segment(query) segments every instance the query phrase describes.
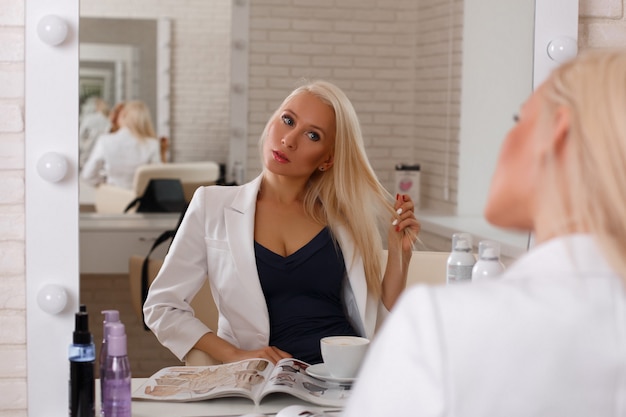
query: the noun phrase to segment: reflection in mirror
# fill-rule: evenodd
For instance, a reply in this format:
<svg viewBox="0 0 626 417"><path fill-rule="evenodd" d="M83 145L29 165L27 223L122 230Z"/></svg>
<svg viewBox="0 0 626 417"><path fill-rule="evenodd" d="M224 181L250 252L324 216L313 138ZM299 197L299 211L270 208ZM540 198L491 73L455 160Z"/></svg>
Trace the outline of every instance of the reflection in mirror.
<svg viewBox="0 0 626 417"><path fill-rule="evenodd" d="M92 33L93 38L81 40L81 54L85 41L118 44L134 35L122 33L120 22L136 30L152 15L166 16L172 23L172 139L174 161L188 161L198 157L216 142L224 139L230 144L242 141L248 153L205 154L204 158L225 162L237 160L247 166L246 177L250 180L261 168L255 144L266 120L288 91L303 78L326 78L340 85L352 99L361 121L370 159L383 184L394 194L396 189L394 168L397 163L419 163L421 167L421 209L441 214L453 214L458 203L459 133L461 113L464 28L464 14L474 9L465 7L463 0L440 1L423 0L411 6L403 2L388 2L383 5L370 1L342 6L330 16L323 13L314 3L283 6L260 2L250 2L250 32L239 34L240 25L232 23L232 34L219 33L219 23L204 21L217 12L229 23L242 2L198 2L193 13L180 11L175 0L163 1L149 10L136 10L132 4L117 5L113 11L105 3L82 0L81 34ZM110 300L129 293L125 290L129 256L147 254L152 239L176 220L175 216L156 218L139 225L134 218L96 219L84 216L81 222L81 246L82 298L96 311L110 307ZM510 66L524 73L527 78L519 82L518 73L509 70L509 77L530 91L532 24L532 6L525 5L518 31L510 31L509 43L526 45ZM247 137L234 129L203 135L203 123L208 119L215 124L217 115L206 106L216 100L233 113L232 120L245 122L251 133ZM210 51L218 50L216 45L226 45L225 55L241 50L250 57L249 74L244 83L235 83L233 74L242 68L232 65L230 74L219 73L220 63ZM155 349L161 357L150 357L146 350L130 357L146 359L133 365L137 373L149 374L172 359L167 351ZM429 249L449 250L448 239L452 231L444 230L441 235L424 230L423 240ZM499 132L488 136L493 143L486 146L481 167L487 170L495 158L500 138ZM249 94L250 114L228 104L242 93ZM116 288L116 295L109 298L95 296L103 282ZM507 106L511 106L504 123L509 123L517 97L508 97ZM190 118L191 104L205 111ZM134 48L146 42L135 40L128 43ZM188 147L194 149L193 155L181 151ZM94 316L95 331L102 326ZM478 97L486 101L488 95L483 91ZM115 39L107 37L115 26ZM229 6L218 12L216 4ZM217 90L224 85L231 85L228 90ZM494 129L496 122L482 128ZM137 346L155 342L143 340ZM127 320L138 320L132 313ZM96 18L98 12L107 18Z"/></svg>
<svg viewBox="0 0 626 417"><path fill-rule="evenodd" d="M139 100L145 103L153 120L157 138L163 140L162 160L168 161L172 139L170 135L170 23L168 19L135 19L95 18L81 17L80 22L79 107L80 111L79 144L79 165L81 169L100 135L115 130L109 120L117 107L127 100ZM96 194L94 188L81 181L80 186L80 197L81 211L93 211Z"/></svg>
<svg viewBox="0 0 626 417"><path fill-rule="evenodd" d="M80 44L79 89L81 110L87 98L95 96L103 98L111 108L116 104L125 100L143 100L148 106L155 121L157 113L157 21L152 19L120 19L90 18L82 17L80 21Z"/></svg>
<svg viewBox="0 0 626 417"><path fill-rule="evenodd" d="M169 99L168 124L161 122L162 114L150 104L159 135L169 136L171 141L170 160L176 162L213 160L222 163L227 162L230 148L230 132L231 28L232 0L215 0L182 5L174 0L157 1L145 0L115 3L92 0L80 0L80 20L81 50L83 42L131 45L139 50L140 59L144 58L156 76L168 75L171 79L156 96L154 90L143 88L144 76L137 76L140 90L137 98L147 102ZM154 22L169 21L169 37L158 38L154 36ZM160 54L154 56L155 47L159 50L168 46L170 56L163 63ZM157 36L162 36L163 30L159 27ZM167 134L161 130L166 127L170 130ZM85 39L83 33L92 37Z"/></svg>
<svg viewBox="0 0 626 417"><path fill-rule="evenodd" d="M476 242L493 232L481 219L489 181L501 140L512 123L511 116L532 89L533 2L485 0L421 0L407 3L366 1L344 5L339 4L326 14L310 5L300 3L290 6L288 14L278 5L251 5L251 23L250 104L252 109L248 147L252 149L269 113L279 102L282 95L300 78L329 78L343 88L352 100L360 119L370 160L378 176L389 191L397 191L394 168L398 163L421 164L420 216L424 242L429 249L449 251L452 232L478 225ZM258 158L248 157L248 178L261 168ZM519 252L524 250L527 236L523 236Z"/></svg>
<svg viewBox="0 0 626 417"><path fill-rule="evenodd" d="M81 4L80 43L81 103L85 102L86 95L95 94L107 99L109 107L122 100L139 99L149 105L160 137L166 128L171 147L168 162L181 163L204 161L227 163L231 149L230 82L239 74L231 75L230 61L233 54L248 54L247 49L236 49L231 55L231 36L235 36L238 30L247 30L247 22L238 22L231 35L231 0L223 0L197 3L197 14L191 13L174 0L167 0L144 7L135 3L111 5L104 2L82 0ZM133 298L142 295L130 292L129 262L132 255L145 256L159 233L175 226L179 214L128 215L93 213L95 193L89 194L90 189L81 184L80 254L80 299L90 310L90 326L95 340L102 340L102 323L101 310L118 309L127 328L129 352L134 376L147 376L165 365L178 364L177 359L157 342L152 333L144 330L140 316L133 308ZM246 121L245 116L235 123L236 130L245 140ZM154 258L163 257L167 245L163 245L153 254ZM158 79L167 74L171 82L166 84ZM172 113L163 114L164 100Z"/></svg>
<svg viewBox="0 0 626 417"><path fill-rule="evenodd" d="M257 171L256 139L268 114L299 77L314 75L343 80L341 84L355 101L371 141L367 147L375 167L391 188L394 162L409 156L414 159L413 140L417 127L405 122L415 117L412 88L390 90L371 88L369 96L361 87L392 80L399 72L384 66L391 63L402 65L408 74L423 70L435 75L444 71L430 67L415 56L417 28L421 30L420 39L449 39L436 31L449 16L447 7L462 4L464 18L457 16L460 22L492 9L499 11L479 25L481 34L496 38L490 30L495 22L532 28L532 21L525 21L513 13L501 12L495 5L510 3L496 0L493 8L484 6L487 0L394 2L379 4L375 0L352 2L338 13L334 8L320 8L317 2L303 2L285 7L270 1L223 0L190 2L181 7L180 2L144 0L116 3L115 10L107 9L109 1L81 0L82 17L94 17L154 19L167 16L172 22L172 110L171 129L174 160L204 160L231 161L233 157L244 158L248 176ZM31 0L27 9L26 85L27 123L27 167L34 166L31 159L48 150L51 144L43 141L52 123L62 124L66 119L77 124L78 98L69 104L63 99L69 90L77 98L77 57L71 54L74 38L63 48L42 47L32 37L46 1ZM41 186L27 172L27 200L31 202L26 214L27 231L37 230L41 236L27 235L27 290L30 295L51 271L64 271L57 279L69 289L72 305L78 302L74 240L76 202L72 200L71 184L66 187ZM57 317L44 316L29 300L28 315L29 414L35 417L62 412L66 405L65 387L58 382L66 380L65 362L59 365L58 358L65 355L68 340L61 336L52 340L47 335L62 320L63 328L54 334L70 334L73 325L71 311ZM50 201L74 204L69 210L74 218L58 234L54 226L68 219L58 212L47 227L40 220L49 218L46 205ZM472 54L482 67L477 70L489 69L483 58L517 56L519 51L506 49L496 50L478 47ZM55 4L55 13L66 13L74 29L78 27L78 0L58 0ZM114 281L99 280L83 287L109 308L111 300L102 294L104 288L114 289ZM463 90L462 99L477 107L490 99L491 89L484 87L476 98ZM249 113L244 105L234 106L237 118L230 118L232 97L243 98L249 92L254 93ZM103 255L136 237L122 234L100 249ZM58 246L69 253L55 258L72 261L67 270L48 260ZM467 27L452 32L459 44L468 44ZM250 65L229 65L236 51L250 61ZM98 315L101 305L94 304L90 306L95 329L101 326ZM67 89L60 92L41 84L41 80L50 80ZM404 97L405 106L380 100L390 96ZM435 54L448 49L432 45L423 49ZM64 198L38 199L34 197L52 194L51 190ZM51 102L41 95L43 90L56 92ZM564 15L562 11L548 14L552 23ZM116 289L113 299L120 300L128 294ZM502 76L513 84L517 81L504 71ZM376 127L386 120L386 131L380 132ZM480 120L479 127L490 127L490 121ZM368 67L372 62L381 65L376 71ZM238 152L231 152L233 141L238 143ZM32 201L43 201L38 212ZM433 141L432 153L442 153ZM438 11L445 16L438 19L431 13ZM429 95L423 95L424 104L431 103ZM437 131L427 125L420 132ZM72 158L72 151L58 146ZM425 187L437 189L434 181ZM367 40L371 43L357 43L355 39ZM241 129L233 124L243 121ZM142 367L137 367L137 375L141 375ZM162 224L153 231L163 231ZM74 174L67 182L77 180ZM143 358L144 348L137 356Z"/></svg>

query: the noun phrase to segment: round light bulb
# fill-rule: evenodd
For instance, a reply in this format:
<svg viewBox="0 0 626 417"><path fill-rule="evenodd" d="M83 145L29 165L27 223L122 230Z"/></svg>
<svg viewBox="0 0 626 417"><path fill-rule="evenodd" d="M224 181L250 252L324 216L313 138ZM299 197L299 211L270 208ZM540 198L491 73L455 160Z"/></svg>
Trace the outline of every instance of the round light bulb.
<svg viewBox="0 0 626 417"><path fill-rule="evenodd" d="M40 176L45 180L51 182L57 182L63 179L67 173L68 169L68 164L66 159L61 155L54 152L48 152L40 158L37 164L37 170Z"/></svg>
<svg viewBox="0 0 626 417"><path fill-rule="evenodd" d="M48 45L55 46L60 44L66 40L69 31L68 24L61 18L55 15L45 15L39 22L37 26L37 32L40 39Z"/></svg>
<svg viewBox="0 0 626 417"><path fill-rule="evenodd" d="M64 310L67 304L68 297L67 293L63 287L57 284L44 284L37 293L37 305L45 312L52 315L57 314Z"/></svg>
<svg viewBox="0 0 626 417"><path fill-rule="evenodd" d="M558 63L562 63L567 61L575 57L577 53L578 47L576 40L565 36L561 36L563 37L558 37L549 42L547 49L547 53L551 59Z"/></svg>

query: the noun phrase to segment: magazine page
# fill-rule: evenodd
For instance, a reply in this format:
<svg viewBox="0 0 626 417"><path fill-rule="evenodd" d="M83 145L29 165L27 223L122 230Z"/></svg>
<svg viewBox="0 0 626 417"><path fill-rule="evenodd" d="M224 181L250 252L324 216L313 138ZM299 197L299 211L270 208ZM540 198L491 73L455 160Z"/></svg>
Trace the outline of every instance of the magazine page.
<svg viewBox="0 0 626 417"><path fill-rule="evenodd" d="M153 375L133 393L133 399L155 400L177 402L186 402L233 396L246 397L257 403L260 397L264 386L273 368L272 362L262 359L250 359L237 362L211 366L177 366L164 368Z"/></svg>
<svg viewBox="0 0 626 417"><path fill-rule="evenodd" d="M283 359L276 364L269 376L268 380L263 389L262 398L272 393L286 393L317 405L343 407L345 404L350 394L352 386L351 382L342 383L320 379L307 374L306 370L310 365L296 359Z"/></svg>

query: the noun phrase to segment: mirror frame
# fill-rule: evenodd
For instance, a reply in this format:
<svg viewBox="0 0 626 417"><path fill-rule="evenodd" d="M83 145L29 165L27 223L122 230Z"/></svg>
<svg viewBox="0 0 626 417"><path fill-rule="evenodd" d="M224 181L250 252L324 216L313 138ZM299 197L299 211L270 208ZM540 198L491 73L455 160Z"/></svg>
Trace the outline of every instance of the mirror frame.
<svg viewBox="0 0 626 417"><path fill-rule="evenodd" d="M73 324L73 313L78 307L79 270L78 265L78 182L76 169L78 158L77 136L78 132L78 23L79 5L77 0L58 0L53 5L45 0L29 0L25 5L25 147L26 301L27 328L28 412L30 416L67 415L68 383L67 349L71 339ZM65 41L56 46L47 45L37 35L37 24L45 15L56 15L67 23L69 30ZM37 165L41 157L48 152L55 152L68 162L67 174L58 182L48 183L37 173ZM59 314L47 314L37 305L37 297L45 285L55 285L67 294L67 304Z"/></svg>
<svg viewBox="0 0 626 417"><path fill-rule="evenodd" d="M79 46L78 42L79 0L29 0L25 5L25 189L27 329L28 416L67 416L68 376L67 348L71 340L74 313L78 308L79 295L78 240L78 177L77 168ZM535 54L534 65L536 86L555 64L546 55L546 41L558 36L567 36L577 39L578 23L578 0L537 0L535 7ZM239 33L233 36L233 64L242 65L237 72L232 73L232 95L231 108L237 108L239 114L247 114L247 47L249 4L247 0L233 0L233 16L232 27ZM57 15L69 24L68 38L59 46L48 46L37 37L37 25L41 18L49 14ZM68 173L60 181L52 183L44 181L37 172L37 163L46 152L57 152L68 162ZM38 306L37 299L41 289L50 284L64 290L67 297L67 305L59 314L48 314ZM247 122L236 124L242 118L231 118L232 142L229 162L233 163L233 155L241 155L245 164L247 132Z"/></svg>

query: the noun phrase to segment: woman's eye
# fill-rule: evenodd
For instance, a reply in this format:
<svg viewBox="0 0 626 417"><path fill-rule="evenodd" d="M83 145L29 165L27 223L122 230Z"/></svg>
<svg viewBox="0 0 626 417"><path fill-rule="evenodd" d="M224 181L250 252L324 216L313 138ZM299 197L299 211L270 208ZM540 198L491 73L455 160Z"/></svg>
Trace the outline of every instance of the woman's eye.
<svg viewBox="0 0 626 417"><path fill-rule="evenodd" d="M315 132L308 132L307 135L311 140L316 141L320 140L320 135Z"/></svg>
<svg viewBox="0 0 626 417"><path fill-rule="evenodd" d="M291 126L294 124L293 119L291 117L284 115L283 114L282 119L284 123L285 124Z"/></svg>
<svg viewBox="0 0 626 417"><path fill-rule="evenodd" d="M519 119L519 115L518 114L514 114L513 117L513 121L516 123L518 123L520 118Z"/></svg>

